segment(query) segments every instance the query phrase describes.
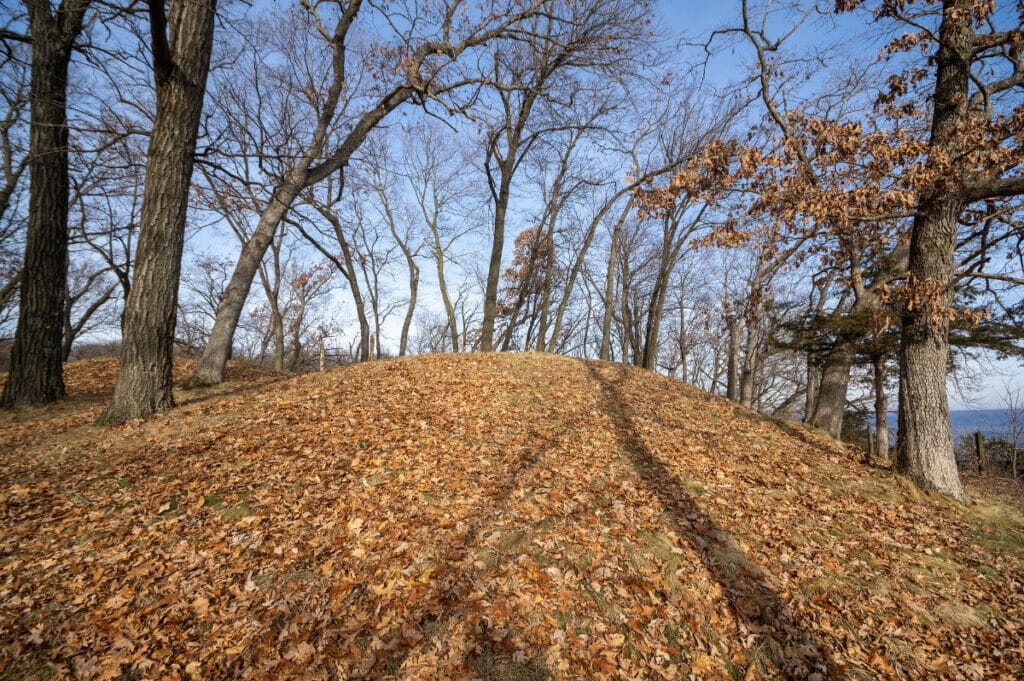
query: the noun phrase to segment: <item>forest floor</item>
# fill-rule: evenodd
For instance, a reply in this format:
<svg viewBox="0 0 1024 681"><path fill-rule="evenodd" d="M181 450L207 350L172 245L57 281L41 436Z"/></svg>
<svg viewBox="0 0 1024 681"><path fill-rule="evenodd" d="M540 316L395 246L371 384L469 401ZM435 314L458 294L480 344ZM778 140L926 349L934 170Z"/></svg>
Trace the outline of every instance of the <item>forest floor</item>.
<svg viewBox="0 0 1024 681"><path fill-rule="evenodd" d="M766 420L749 410L648 372L611 364L532 354L430 356L370 363L297 377L235 367L222 387L178 392L180 407L161 417L110 428L93 425L113 387L116 363L92 359L67 365L68 402L0 415L0 678L167 679L750 679L1024 679L1024 503L1010 495L986 493L968 478L969 506L920 492L890 471L858 464L859 455L798 426Z"/></svg>

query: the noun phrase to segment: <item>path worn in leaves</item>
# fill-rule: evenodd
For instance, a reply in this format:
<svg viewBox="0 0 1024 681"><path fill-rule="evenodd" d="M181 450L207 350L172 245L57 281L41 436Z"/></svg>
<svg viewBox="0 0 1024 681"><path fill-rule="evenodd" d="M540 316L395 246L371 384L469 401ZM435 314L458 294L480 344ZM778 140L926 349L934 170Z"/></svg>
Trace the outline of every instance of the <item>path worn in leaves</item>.
<svg viewBox="0 0 1024 681"><path fill-rule="evenodd" d="M858 466L856 453L816 446L814 433L795 436L739 407L641 370L542 355L466 355L386 361L293 378L239 369L221 389L179 393L180 408L165 416L112 429L92 426L114 377L111 361L68 365L69 403L0 415L0 678L506 679L1021 678L1024 655L1024 515L1004 498L985 497L967 509L919 493L886 472Z"/></svg>

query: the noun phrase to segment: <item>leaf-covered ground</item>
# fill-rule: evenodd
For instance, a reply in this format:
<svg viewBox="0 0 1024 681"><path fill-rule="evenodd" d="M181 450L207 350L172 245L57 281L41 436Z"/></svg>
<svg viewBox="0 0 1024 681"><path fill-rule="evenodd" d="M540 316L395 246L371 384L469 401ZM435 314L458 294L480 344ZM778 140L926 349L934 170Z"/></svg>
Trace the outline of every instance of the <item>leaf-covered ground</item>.
<svg viewBox="0 0 1024 681"><path fill-rule="evenodd" d="M855 458L790 425L771 423L740 407L646 372L614 365L537 355L464 355L385 361L294 378L238 369L216 390L180 392L181 407L168 415L111 429L92 425L114 380L114 363L96 360L68 365L69 402L0 415L0 677L128 679L603 679L912 678L1019 679L1024 677L1024 515L1011 499L973 492L977 503L965 508L917 492L887 472L858 465Z"/></svg>

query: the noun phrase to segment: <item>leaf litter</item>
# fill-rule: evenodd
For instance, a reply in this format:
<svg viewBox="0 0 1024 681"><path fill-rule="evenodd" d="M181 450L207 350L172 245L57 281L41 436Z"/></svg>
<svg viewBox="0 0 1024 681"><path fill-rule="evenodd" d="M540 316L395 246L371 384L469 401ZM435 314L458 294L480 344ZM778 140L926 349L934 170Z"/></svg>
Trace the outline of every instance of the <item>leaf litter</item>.
<svg viewBox="0 0 1024 681"><path fill-rule="evenodd" d="M180 407L167 415L110 429L92 425L112 387L117 363L97 359L67 365L70 400L61 404L0 414L0 678L81 679L831 679L1018 679L1024 677L1024 513L1013 498L979 493L967 508L918 491L886 471L859 466L858 455L797 426L774 421L661 376L617 365L537 354L432 356L382 361L292 378L255 369L233 368L223 387L178 392Z"/></svg>

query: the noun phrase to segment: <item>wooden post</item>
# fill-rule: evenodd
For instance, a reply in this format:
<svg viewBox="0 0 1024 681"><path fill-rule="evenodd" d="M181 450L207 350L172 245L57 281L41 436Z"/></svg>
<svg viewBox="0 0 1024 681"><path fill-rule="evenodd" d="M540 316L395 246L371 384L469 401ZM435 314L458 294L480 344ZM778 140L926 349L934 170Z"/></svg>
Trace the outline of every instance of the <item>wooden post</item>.
<svg viewBox="0 0 1024 681"><path fill-rule="evenodd" d="M324 337L322 335L319 342L319 369L322 373L326 367L326 351L324 341Z"/></svg>
<svg viewBox="0 0 1024 681"><path fill-rule="evenodd" d="M376 359L376 336L372 333L369 338L369 350L368 358L371 362Z"/></svg>
<svg viewBox="0 0 1024 681"><path fill-rule="evenodd" d="M984 448L984 440L981 431L976 431L974 435L976 451L978 471L979 475L984 473L984 457L985 453Z"/></svg>

